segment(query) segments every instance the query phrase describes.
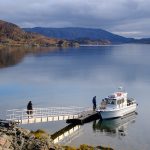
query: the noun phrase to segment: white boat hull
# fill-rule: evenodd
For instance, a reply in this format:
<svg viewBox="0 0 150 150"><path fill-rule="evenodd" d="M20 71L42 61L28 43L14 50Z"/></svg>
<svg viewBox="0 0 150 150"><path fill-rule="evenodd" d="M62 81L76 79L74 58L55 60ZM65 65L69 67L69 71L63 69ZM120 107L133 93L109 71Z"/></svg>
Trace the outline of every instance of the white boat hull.
<svg viewBox="0 0 150 150"><path fill-rule="evenodd" d="M114 118L123 117L123 116L133 112L136 111L137 104L135 102L135 104L122 108L110 110L104 109L97 110L97 111L102 119L110 119Z"/></svg>

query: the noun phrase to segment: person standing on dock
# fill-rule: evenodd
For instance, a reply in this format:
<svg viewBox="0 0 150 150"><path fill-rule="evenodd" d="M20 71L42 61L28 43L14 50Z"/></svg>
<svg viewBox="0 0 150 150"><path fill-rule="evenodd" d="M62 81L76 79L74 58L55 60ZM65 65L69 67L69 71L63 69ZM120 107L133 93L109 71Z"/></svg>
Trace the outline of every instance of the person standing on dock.
<svg viewBox="0 0 150 150"><path fill-rule="evenodd" d="M29 103L27 105L27 109L28 119L29 117L29 116L33 114L32 102L30 100Z"/></svg>
<svg viewBox="0 0 150 150"><path fill-rule="evenodd" d="M96 109L96 96L94 96L92 101L93 103L93 111L97 110Z"/></svg>

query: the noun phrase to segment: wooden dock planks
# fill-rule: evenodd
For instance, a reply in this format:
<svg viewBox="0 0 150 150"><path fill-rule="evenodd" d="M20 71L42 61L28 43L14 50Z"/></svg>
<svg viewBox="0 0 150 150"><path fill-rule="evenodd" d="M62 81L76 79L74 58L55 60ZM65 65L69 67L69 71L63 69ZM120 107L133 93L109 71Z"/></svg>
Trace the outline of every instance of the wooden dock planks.
<svg viewBox="0 0 150 150"><path fill-rule="evenodd" d="M71 119L67 119L66 122L66 123L77 124L83 124L94 120L99 118L99 116L97 112L95 111L91 111L93 110L89 111L85 111L80 114L78 118Z"/></svg>

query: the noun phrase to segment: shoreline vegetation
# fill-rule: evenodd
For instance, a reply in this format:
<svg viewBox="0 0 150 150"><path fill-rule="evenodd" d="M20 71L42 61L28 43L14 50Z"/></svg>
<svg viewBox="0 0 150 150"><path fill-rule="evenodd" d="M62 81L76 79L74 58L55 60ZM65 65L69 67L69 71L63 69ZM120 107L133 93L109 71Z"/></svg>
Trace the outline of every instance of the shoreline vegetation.
<svg viewBox="0 0 150 150"><path fill-rule="evenodd" d="M21 28L15 24L0 20L0 49L10 48L8 47L16 48L20 47L21 48L35 48L50 47L48 48L55 47L78 47L81 45L98 45L96 46L103 45L121 44L128 43L135 43L150 44L150 38L144 39L138 39L121 37L121 36L99 29L77 28L61 28L59 29L43 28Z"/></svg>
<svg viewBox="0 0 150 150"><path fill-rule="evenodd" d="M113 43L109 40L105 39L91 39L87 38L71 39L58 38L54 37L54 38L46 36L45 36L42 34L34 32L28 32L24 30L15 24L0 20L0 50L10 48L39 48L48 47L48 48L55 47L60 47L58 48L65 47L78 47L82 44L89 45L109 45ZM74 34L76 34L75 32Z"/></svg>
<svg viewBox="0 0 150 150"><path fill-rule="evenodd" d="M54 144L52 139L50 135L43 130L31 131L30 130L19 127L16 125L12 127L12 126L7 127L0 125L0 150L6 149L13 150L114 150L110 147L98 146L92 146L85 144L83 144L78 147L68 146L64 145Z"/></svg>
<svg viewBox="0 0 150 150"><path fill-rule="evenodd" d="M18 26L16 25L15 24L0 20L0 49L11 47L22 47L27 48L38 47L36 48L43 47L78 47L79 45L79 43L73 41L65 40L61 39L51 38L35 33L30 32L26 32Z"/></svg>

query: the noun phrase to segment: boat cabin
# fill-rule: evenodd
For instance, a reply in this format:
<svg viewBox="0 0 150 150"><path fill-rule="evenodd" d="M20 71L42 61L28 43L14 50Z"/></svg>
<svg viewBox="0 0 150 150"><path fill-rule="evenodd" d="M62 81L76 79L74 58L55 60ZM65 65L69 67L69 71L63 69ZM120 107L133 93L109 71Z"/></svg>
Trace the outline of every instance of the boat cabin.
<svg viewBox="0 0 150 150"><path fill-rule="evenodd" d="M117 93L112 93L114 94L110 95L106 98L102 100L101 106L104 110L106 107L107 104L107 107L120 108L126 106L127 106L127 93L123 92L115 92Z"/></svg>

